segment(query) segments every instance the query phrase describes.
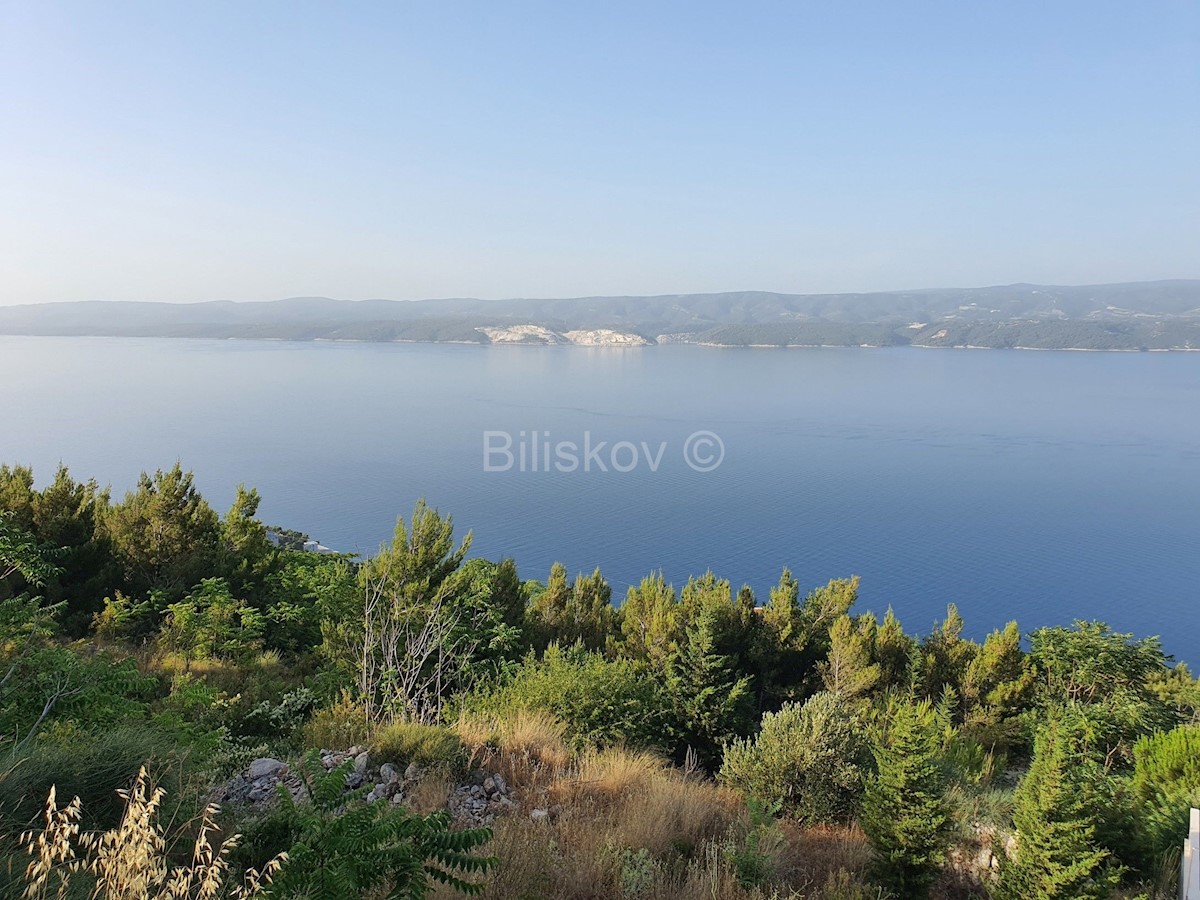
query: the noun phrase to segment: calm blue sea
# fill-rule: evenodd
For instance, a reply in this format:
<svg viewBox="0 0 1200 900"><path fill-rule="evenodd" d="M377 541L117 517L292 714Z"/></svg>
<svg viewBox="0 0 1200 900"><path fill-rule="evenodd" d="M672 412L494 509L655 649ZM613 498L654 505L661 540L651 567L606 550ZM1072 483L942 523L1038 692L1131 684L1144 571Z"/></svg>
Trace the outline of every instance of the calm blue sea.
<svg viewBox="0 0 1200 900"><path fill-rule="evenodd" d="M957 603L975 636L1016 617L1024 629L1092 617L1140 634L1161 634L1168 651L1195 664L1200 654L1200 354L919 350L722 350L683 346L633 349L0 337L0 461L30 463L44 482L59 461L122 492L141 472L183 460L213 504L226 509L240 481L260 488L265 520L305 531L335 549L371 553L419 497L451 514L460 532L473 531L475 554L516 558L523 576L542 578L556 559L575 572L600 566L618 592L658 567L677 584L707 569L764 593L786 564L808 586L853 573L862 576L862 606L881 613L891 604L909 629L926 631L949 603ZM720 436L725 458L712 471L696 471L684 459L686 439L699 430ZM694 461L712 465L717 445L699 442Z"/></svg>

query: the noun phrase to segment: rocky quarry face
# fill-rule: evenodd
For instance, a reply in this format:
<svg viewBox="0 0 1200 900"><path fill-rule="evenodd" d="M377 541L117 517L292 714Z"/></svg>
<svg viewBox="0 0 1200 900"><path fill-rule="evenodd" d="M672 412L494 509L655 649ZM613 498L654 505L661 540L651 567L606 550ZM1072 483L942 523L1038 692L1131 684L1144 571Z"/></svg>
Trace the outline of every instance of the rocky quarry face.
<svg viewBox="0 0 1200 900"><path fill-rule="evenodd" d="M352 760L353 768L346 776L346 793L368 788L365 798L368 802L385 802L400 806L418 785L426 772L413 762L403 769L390 763L373 765L368 751L361 747L352 747L344 751L320 750L320 763L326 773ZM285 762L271 758L260 758L253 761L243 772L212 791L211 800L222 805L247 806L259 812L266 812L278 802L280 785L300 803L307 796L301 778ZM491 825L498 816L520 812L521 804L501 774L476 768L464 782L451 786L446 806L460 827L481 827ZM549 821L552 811L535 807L528 813L533 821Z"/></svg>

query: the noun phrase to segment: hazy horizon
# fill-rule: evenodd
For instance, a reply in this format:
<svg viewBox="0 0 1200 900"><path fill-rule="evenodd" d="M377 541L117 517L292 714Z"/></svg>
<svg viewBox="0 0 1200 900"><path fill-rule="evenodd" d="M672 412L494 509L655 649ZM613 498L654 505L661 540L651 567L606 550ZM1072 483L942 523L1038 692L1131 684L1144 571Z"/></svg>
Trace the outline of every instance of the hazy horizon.
<svg viewBox="0 0 1200 900"><path fill-rule="evenodd" d="M97 300L181 302L272 300L297 296L398 299L623 296L764 289L794 294L903 290L905 285L1097 284L1195 276L1200 235L1200 117L1193 115L1200 81L1200 7L1187 2L1071 3L828 6L616 3L597 8L544 4L389 7L364 2L325 7L56 2L0 5L0 105L7 124L0 165L0 304Z"/></svg>

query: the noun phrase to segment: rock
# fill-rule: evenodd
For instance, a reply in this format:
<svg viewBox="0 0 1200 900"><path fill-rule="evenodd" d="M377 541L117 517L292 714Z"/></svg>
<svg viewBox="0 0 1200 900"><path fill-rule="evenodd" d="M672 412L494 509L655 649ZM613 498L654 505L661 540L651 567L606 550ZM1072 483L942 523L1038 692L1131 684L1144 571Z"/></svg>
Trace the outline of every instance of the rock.
<svg viewBox="0 0 1200 900"><path fill-rule="evenodd" d="M505 779L499 773L495 773L492 777L497 792L502 795L507 794L509 789Z"/></svg>
<svg viewBox="0 0 1200 900"><path fill-rule="evenodd" d="M365 780L365 778L363 774L356 772L352 772L346 775L346 786L350 789L356 789L362 786Z"/></svg>
<svg viewBox="0 0 1200 900"><path fill-rule="evenodd" d="M286 769L286 764L277 759L264 757L256 759L250 763L245 773L247 778L255 780L269 776L276 775L281 770Z"/></svg>
<svg viewBox="0 0 1200 900"><path fill-rule="evenodd" d="M404 776L406 780L418 780L421 776L421 768L414 762L409 764L405 771Z"/></svg>
<svg viewBox="0 0 1200 900"><path fill-rule="evenodd" d="M533 822L548 822L550 817L549 810L542 808L537 808L531 811L530 817Z"/></svg>
<svg viewBox="0 0 1200 900"><path fill-rule="evenodd" d="M354 745L347 750L344 755L346 757L355 757L366 749L357 745Z"/></svg>
<svg viewBox="0 0 1200 900"><path fill-rule="evenodd" d="M489 777L483 783L482 788L485 794L490 796L497 792L496 785L493 778Z"/></svg>
<svg viewBox="0 0 1200 900"><path fill-rule="evenodd" d="M391 803L398 806L403 804L404 800L404 795L398 791L397 793L393 795L391 799Z"/></svg>
<svg viewBox="0 0 1200 900"><path fill-rule="evenodd" d="M355 755L354 762L354 772L363 776L367 772L369 764L369 753L365 751Z"/></svg>
<svg viewBox="0 0 1200 900"><path fill-rule="evenodd" d="M384 763L380 768L380 775L386 784L399 780L400 774L397 769L391 763Z"/></svg>

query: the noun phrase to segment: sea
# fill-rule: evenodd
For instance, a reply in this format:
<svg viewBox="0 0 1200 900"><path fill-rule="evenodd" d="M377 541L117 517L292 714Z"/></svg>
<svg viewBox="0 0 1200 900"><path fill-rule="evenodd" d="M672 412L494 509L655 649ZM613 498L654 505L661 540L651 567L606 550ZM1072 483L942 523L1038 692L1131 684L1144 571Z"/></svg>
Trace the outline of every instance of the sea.
<svg viewBox="0 0 1200 900"><path fill-rule="evenodd" d="M806 588L851 575L861 576L859 611L893 608L908 630L925 633L955 603L976 638L1016 618L1023 630L1093 618L1139 636L1157 635L1175 658L1200 664L1200 354L921 349L726 349L681 345L632 348L0 336L0 462L30 464L43 485L60 463L123 494L142 473L182 461L212 504L224 512L240 482L260 490L264 521L305 532L328 548L369 556L421 498L453 518L457 535L472 535L471 555L515 558L522 577L544 579L555 560L574 573L602 569L618 599L645 575L659 570L677 586L708 570L765 596L787 566Z"/></svg>

